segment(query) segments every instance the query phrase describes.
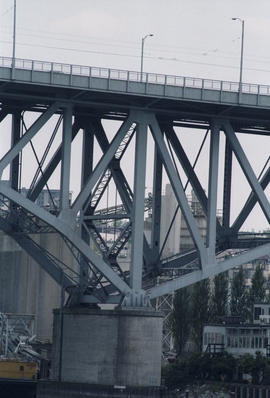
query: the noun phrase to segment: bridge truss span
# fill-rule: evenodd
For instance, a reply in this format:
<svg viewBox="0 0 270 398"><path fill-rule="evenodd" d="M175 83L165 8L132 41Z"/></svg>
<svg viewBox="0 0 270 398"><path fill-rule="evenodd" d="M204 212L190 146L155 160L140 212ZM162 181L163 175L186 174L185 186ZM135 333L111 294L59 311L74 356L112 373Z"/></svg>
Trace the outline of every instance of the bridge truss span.
<svg viewBox="0 0 270 398"><path fill-rule="evenodd" d="M32 69L32 82L18 60L12 68L7 65L0 67L0 133L4 142L8 130L12 145L5 144L0 159L0 191L1 197L0 228L15 239L70 295L69 304L79 302L121 304L125 306L149 306L151 300L263 256L270 253L270 242L268 233L243 235L241 229L255 206L259 205L266 222L270 222L270 207L267 189L270 179L270 168L268 163L258 178L242 142L245 135L268 138L270 122L268 104L264 106L262 99L253 106L253 93L237 93L237 103L232 104L200 97L164 98L150 93L147 80L136 82L144 92L120 93L115 89L94 88L68 84L56 84L54 77L47 83L47 74L51 72L60 73L57 69L39 71ZM162 192L166 182L171 184L173 194L187 227L193 246L189 251L180 251L172 257L164 258L161 236L163 203ZM32 234L41 233L59 233L76 259L75 268L50 255L32 239ZM191 152L186 149L181 134L182 128L192 135L191 144L202 139L198 130L208 131L207 145L206 178L202 181L201 175L191 160ZM235 217L233 174L234 162L238 165L249 187L249 193ZM191 186L206 220L206 236L202 235L196 216L188 201L186 185ZM50 195L51 187L59 189L59 199L52 198L53 207L39 206L39 197L45 188ZM131 260L129 264L121 261L121 254L129 241ZM111 227L113 237L109 241L101 226ZM151 175L151 195L145 199L145 188ZM150 229L145 231L146 215L150 208ZM218 215L218 198L222 196L222 216ZM114 206L109 202L109 191L115 199ZM76 190L71 200L70 190ZM230 255L230 249L235 249L234 256ZM22 180L27 186L22 190Z"/></svg>

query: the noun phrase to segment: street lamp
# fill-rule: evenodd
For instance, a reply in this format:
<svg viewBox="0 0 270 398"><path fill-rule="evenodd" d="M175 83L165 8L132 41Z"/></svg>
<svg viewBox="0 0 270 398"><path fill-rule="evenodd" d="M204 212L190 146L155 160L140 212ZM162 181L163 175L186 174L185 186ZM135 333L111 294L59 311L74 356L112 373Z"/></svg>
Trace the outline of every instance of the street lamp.
<svg viewBox="0 0 270 398"><path fill-rule="evenodd" d="M141 80L142 82L143 66L144 50L144 43L147 37L151 37L155 35L152 34L148 34L146 35L142 38L141 49L141 73L140 71L141 75Z"/></svg>
<svg viewBox="0 0 270 398"><path fill-rule="evenodd" d="M242 82L243 64L243 57L244 39L244 33L245 21L243 19L236 17L231 19L235 21L240 21L242 26L242 30L241 45L241 50L240 67L240 71L239 88L239 92L242 92Z"/></svg>
<svg viewBox="0 0 270 398"><path fill-rule="evenodd" d="M14 0L14 4L13 9L14 7L13 14L13 42L12 59L12 68L16 67L15 66L15 55L16 39L16 0Z"/></svg>

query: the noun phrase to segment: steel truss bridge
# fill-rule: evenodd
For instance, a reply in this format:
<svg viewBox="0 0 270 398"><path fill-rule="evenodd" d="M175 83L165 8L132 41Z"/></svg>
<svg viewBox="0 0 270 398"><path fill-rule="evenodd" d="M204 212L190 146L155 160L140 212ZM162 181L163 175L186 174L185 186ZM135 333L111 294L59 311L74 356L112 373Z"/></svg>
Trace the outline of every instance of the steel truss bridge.
<svg viewBox="0 0 270 398"><path fill-rule="evenodd" d="M260 205L266 220L270 222L270 204L265 192L270 180L270 167L265 167L258 179L235 133L270 136L270 87L246 84L241 87L236 83L143 73L18 59L0 58L0 129L10 132L11 144L0 160L0 193L2 197L0 228L9 235L47 271L56 282L69 292L69 305L80 302L97 303L120 303L124 306L150 306L150 300L169 294L175 290L269 254L270 243L268 234L240 233L241 228L256 204ZM194 249L161 261L162 244L160 240L162 183L163 174L166 173L194 244ZM203 186L178 136L176 127L209 131L210 138L208 176L208 187ZM65 264L35 242L33 235L42 232L55 232L61 235L76 260L76 267ZM250 193L236 218L232 223L232 156L236 158L250 186ZM207 237L203 239L188 200L179 171L180 167L194 191L207 220ZM48 183L58 169L60 197L52 212L38 206L37 199ZM76 166L81 172L80 192L70 204L69 193L73 182L72 149L79 131L83 138ZM109 247L97 228L98 221L126 219L125 226ZM116 210L100 211L100 205L106 190L113 183L121 202ZM218 167L222 154L224 158L222 218L217 217ZM125 269L119 264L118 257L127 241L131 241L131 269ZM144 232L144 210L152 206L151 238L147 239ZM145 179L150 167L153 177L153 190L150 204L145 198ZM24 172L32 173L26 197L20 192L20 177ZM39 135L46 130L46 141L41 156L35 147L39 141ZM104 127L104 120L118 121L119 127L116 132ZM35 161L29 164L22 156L27 148L31 148ZM147 159L148 145L154 145L154 158ZM230 249L237 249L237 255L221 255ZM219 142L222 134L226 141L224 153ZM58 146L53 146L55 138L61 134ZM129 159L129 170L124 168L124 159ZM133 173L133 183L129 183L128 173ZM193 139L201 140L199 135L193 133ZM97 149L101 154L95 164ZM5 181L8 168L9 182ZM129 156L133 147L134 157Z"/></svg>

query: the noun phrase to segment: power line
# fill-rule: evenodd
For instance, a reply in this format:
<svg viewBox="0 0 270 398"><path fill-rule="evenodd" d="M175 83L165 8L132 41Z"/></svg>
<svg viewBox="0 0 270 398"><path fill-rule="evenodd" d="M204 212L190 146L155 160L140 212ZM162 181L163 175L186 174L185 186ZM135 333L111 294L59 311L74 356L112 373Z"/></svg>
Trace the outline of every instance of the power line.
<svg viewBox="0 0 270 398"><path fill-rule="evenodd" d="M84 40L76 40L75 42L91 43L93 39L100 42L106 43L108 42L107 38L103 37L102 38L94 36L89 36L74 34L63 33L57 32L48 31L39 29L37 33L43 33L53 37L55 40L55 36L61 36L72 37L72 38L76 37L84 39ZM160 48L182 49L186 49L190 50L194 52L200 51L201 52L212 52L216 50L203 50L200 48L193 48L181 46L174 46L167 44L160 44L158 45L152 45L152 47ZM140 48L140 41L128 41L110 38L110 42L115 42L118 46L120 42L128 45L128 47L136 48ZM18 27L18 31L27 31L31 32L35 34L36 37L36 29L26 28L22 28ZM10 26L6 26L9 30L11 32ZM65 39L68 41L73 41L75 40ZM91 39L89 40L85 41L85 38ZM56 40L65 40L60 38ZM236 40L234 39L231 41L233 42Z"/></svg>
<svg viewBox="0 0 270 398"><path fill-rule="evenodd" d="M85 41L85 36L75 35L71 35L46 31L40 31L37 35L35 30L27 28L20 29L19 27L18 31L29 31L34 33L34 37L39 37L47 39L51 39L61 41L65 41L77 43L87 44L91 44L95 43L100 45L111 46L113 45L123 47L140 49L140 44L141 43L137 42L114 40L110 37L110 42L105 38L101 38L93 37L93 40L88 37L91 40L86 40ZM176 49L190 53L198 53L201 55L206 55L209 53L221 52L219 49L212 49L204 50L200 48L193 48L181 46L172 46L168 44L164 45L158 44L160 45L153 45L150 47L154 50L160 51L161 48L163 52L170 52ZM59 38L55 37L55 34L68 37L71 36L72 38L75 36L83 38L84 40L76 40L63 38L59 37ZM33 39L33 34L29 33L20 33L20 35L24 36L28 36L30 35ZM239 53L225 52L223 53L232 54L236 57ZM42 32L46 35L45 36L39 33ZM11 31L9 28L9 32L11 35ZM115 44L111 43L115 42ZM125 43L121 44L118 43Z"/></svg>
<svg viewBox="0 0 270 398"><path fill-rule="evenodd" d="M52 36L46 35L35 34L34 37L35 38L44 38L44 39L57 41L70 42L77 44L85 44L89 45L89 44L93 45L93 44L105 46L115 46L120 47L133 49L135 48L139 50L140 48L140 46L139 45L135 46L129 45L119 45L116 41L116 44L112 44L111 42L106 41L99 43L101 42L95 41L79 40L75 40L64 38L57 38ZM20 33L20 36L30 36L33 40L33 34L29 33ZM11 30L10 33L11 35Z"/></svg>
<svg viewBox="0 0 270 398"><path fill-rule="evenodd" d="M101 55L107 55L121 57L140 58L139 55L123 53L107 52L103 51L87 50L71 48L51 46L45 45L37 45L26 43L21 42L17 42L17 45L32 47L37 47L42 48L62 50L71 52L84 53L89 53ZM147 55L146 53L145 58L150 59L160 60L191 64L217 67L231 69L238 69L238 66L211 63L181 59L175 57L171 58L167 57L155 56ZM270 72L270 69L264 69L245 67L244 70L263 72ZM11 43L11 41L0 40L0 42L5 43Z"/></svg>
<svg viewBox="0 0 270 398"><path fill-rule="evenodd" d="M0 13L0 17L2 17L8 13L8 12L14 8L13 4L12 6L11 6L5 10L1 15Z"/></svg>
<svg viewBox="0 0 270 398"><path fill-rule="evenodd" d="M165 53L172 53L173 49L181 50L181 55L185 54L198 57L205 56L209 56L216 54L219 58L230 59L234 60L238 57L238 53L227 52L225 51L221 51L217 48L212 50L205 50L192 48L180 46L165 46L161 45L157 46L153 45L151 48L152 52ZM102 38L103 39L94 38L100 41L75 40L58 37L51 36L55 33L44 31L46 35L35 34L34 37L37 38L42 38L51 40L64 41L83 44L93 45L111 46L109 47L115 46L127 49L140 49L137 42L135 46L131 44L135 42L124 42L126 45L118 44L122 42L115 40L106 41ZM249 61L263 63L270 63L270 58L263 56L258 59L258 57L246 56L244 60ZM164 57L155 55L155 57L161 60L178 61L177 57ZM30 35L33 39L33 35L29 33L21 33L21 36L28 36ZM92 52L97 51L96 53L103 53L99 50L92 50ZM63 47L58 47L52 46L55 48L59 49L63 49ZM25 30L36 32L34 30L28 29L22 29ZM81 52L86 52L82 48ZM58 34L65 36L65 34ZM76 35L80 38L82 36ZM24 42L20 44L25 45ZM133 55L126 55L131 57ZM113 41L116 44L112 44ZM113 52L111 55L115 55Z"/></svg>
<svg viewBox="0 0 270 398"><path fill-rule="evenodd" d="M31 36L43 38L48 39L78 43L87 44L101 44L107 46L112 46L112 42L115 42L115 45L129 48L136 49L140 48L140 43L132 41L127 41L116 39L110 38L110 42L108 44L108 39L103 37L89 36L75 34L71 34L51 31L41 30L39 28L38 32L34 29L24 27L22 28L18 28L18 31L23 32L27 31L34 33L20 33L21 35L26 36ZM234 58L238 57L238 51L232 52L220 50L219 48L210 49L194 48L182 46L174 46L167 44L161 45L163 44L156 45L154 44L150 47L154 50L160 51L160 48L163 48L162 52L169 52L174 49L196 54L201 55L207 55L217 53L222 57L227 58ZM230 42L236 42L240 37L230 40ZM245 59L255 59L251 56L245 56ZM82 38L84 40L73 40L74 37ZM11 34L11 30L10 26L5 26L8 30ZM269 57L262 56L261 58L269 59ZM54 36L64 36L63 38L59 37ZM2 30L0 31L4 31L2 24ZM45 35L39 34L41 33Z"/></svg>
<svg viewBox="0 0 270 398"><path fill-rule="evenodd" d="M72 48L62 47L52 46L46 45L25 43L21 42L17 42L17 44L23 46L45 48L49 49L53 49L69 51L81 53L91 53L103 55L123 56L126 56L135 58L139 58L139 56L132 54L124 54L111 52L107 52L92 50L88 50ZM11 41L8 41L0 40L0 42L5 43L11 43Z"/></svg>

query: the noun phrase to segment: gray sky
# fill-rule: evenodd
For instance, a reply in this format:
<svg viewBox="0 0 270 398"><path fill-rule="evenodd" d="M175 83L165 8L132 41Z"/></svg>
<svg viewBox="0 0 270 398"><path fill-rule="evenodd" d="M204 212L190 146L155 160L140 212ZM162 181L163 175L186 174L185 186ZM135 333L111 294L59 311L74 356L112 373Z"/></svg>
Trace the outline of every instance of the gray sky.
<svg viewBox="0 0 270 398"><path fill-rule="evenodd" d="M142 35L153 33L154 37L148 38L145 44L145 70L153 72L229 80L237 80L239 76L239 65L241 26L240 21L231 21L232 16L245 19L245 46L244 81L269 84L270 55L266 52L269 41L269 26L270 4L269 0L260 0L256 3L252 0L138 0L134 1L128 0L17 0L17 57L37 59L118 68L138 70L140 65L140 47ZM2 55L11 56L12 24L12 10L13 0L0 0L0 24Z"/></svg>
<svg viewBox="0 0 270 398"><path fill-rule="evenodd" d="M140 60L141 38L148 33L154 33L145 41L145 58L144 69L148 72L235 81L239 80L240 47L241 25L239 21L232 21L231 17L239 17L245 19L245 37L243 81L251 83L270 84L270 55L268 54L270 30L269 26L270 0L221 0L103 0L17 0L17 26L16 57L133 70L140 70ZM4 56L12 56L13 0L0 0L0 54ZM258 174L269 154L269 146L264 138L255 141L249 137L240 137L254 168ZM239 209L249 191L248 187L241 175L239 168L235 167L235 212ZM201 143L193 138L198 132L183 132L183 140L192 157ZM262 229L268 225L262 218L260 212L255 212L253 218L248 224L248 228ZM203 180L207 170L207 153L202 156L199 172ZM150 179L145 185L151 185ZM219 198L221 204L221 194Z"/></svg>

